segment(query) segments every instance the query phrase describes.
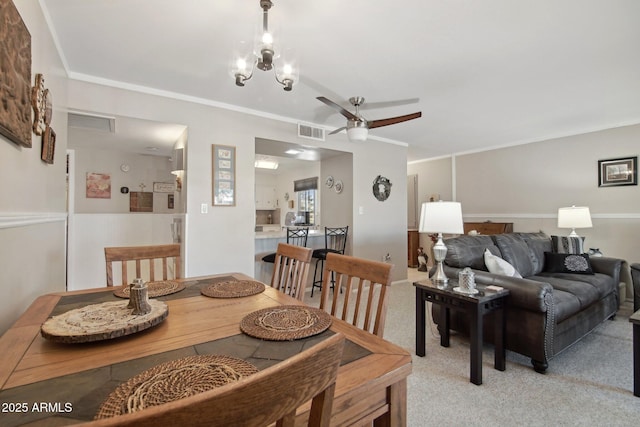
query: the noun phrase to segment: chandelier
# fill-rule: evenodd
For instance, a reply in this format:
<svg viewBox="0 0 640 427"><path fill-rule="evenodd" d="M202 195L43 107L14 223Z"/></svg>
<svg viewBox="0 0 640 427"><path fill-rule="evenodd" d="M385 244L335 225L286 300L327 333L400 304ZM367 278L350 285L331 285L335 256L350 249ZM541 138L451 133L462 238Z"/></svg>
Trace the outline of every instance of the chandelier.
<svg viewBox="0 0 640 427"><path fill-rule="evenodd" d="M234 76L236 85L241 87L245 86L245 82L253 76L254 67L264 71L274 70L275 77L276 81L282 85L285 91L291 91L296 80L297 75L297 71L291 63L283 61L276 66L274 64L274 60L280 56L275 53L273 35L269 32L268 23L268 11L273 5L271 0L259 0L260 6L263 10L263 20L262 33L255 50L254 54L236 58L232 68L232 75ZM253 58L248 58L248 56L253 56Z"/></svg>

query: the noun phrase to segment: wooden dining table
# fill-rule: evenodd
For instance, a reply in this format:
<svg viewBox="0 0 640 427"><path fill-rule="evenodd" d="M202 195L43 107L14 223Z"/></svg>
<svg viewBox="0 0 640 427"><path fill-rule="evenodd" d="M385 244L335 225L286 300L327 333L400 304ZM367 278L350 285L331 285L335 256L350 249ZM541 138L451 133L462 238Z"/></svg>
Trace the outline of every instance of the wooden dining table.
<svg viewBox="0 0 640 427"><path fill-rule="evenodd" d="M254 280L238 272L210 276L180 279L187 286L183 291L158 298L167 304L169 314L163 322L148 329L118 338L85 343L60 343L41 337L41 326L51 316L90 304L121 300L113 294L114 287L48 294L37 298L8 331L0 337L0 425L7 427L39 421L59 425L91 421L103 400L119 385L141 372L161 363L195 354L220 354L243 359L262 369L286 359L332 334L340 332L347 337L342 362L337 378L331 424L337 426L373 424L377 426L405 426L407 422L407 378L412 369L410 353L400 347L334 317L329 329L316 336L292 341L266 341L243 334L239 324L244 317L257 310L284 305L299 305L303 303L268 286L259 294L238 298L211 298L200 294L200 288L219 281ZM309 416L310 402L298 410L296 425L305 425Z"/></svg>

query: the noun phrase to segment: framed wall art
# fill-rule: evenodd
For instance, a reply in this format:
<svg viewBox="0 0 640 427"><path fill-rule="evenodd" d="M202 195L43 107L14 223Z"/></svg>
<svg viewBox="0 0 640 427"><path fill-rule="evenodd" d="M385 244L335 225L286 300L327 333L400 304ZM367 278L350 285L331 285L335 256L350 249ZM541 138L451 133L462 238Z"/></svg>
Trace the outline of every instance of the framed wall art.
<svg viewBox="0 0 640 427"><path fill-rule="evenodd" d="M48 125L42 137L42 141L41 158L45 163L50 164L54 164L54 157L56 138L56 134L54 130Z"/></svg>
<svg viewBox="0 0 640 427"><path fill-rule="evenodd" d="M602 160L598 160L598 186L601 187L620 186L631 185L637 185L637 156L631 157Z"/></svg>
<svg viewBox="0 0 640 427"><path fill-rule="evenodd" d="M0 41L0 63L2 67L0 78L0 134L17 144L30 148L32 144L31 123L31 67L32 63L31 48L31 36L12 0L0 0Z"/></svg>
<svg viewBox="0 0 640 427"><path fill-rule="evenodd" d="M111 199L111 183L110 174L106 173L86 173L86 197L88 198Z"/></svg>
<svg viewBox="0 0 640 427"><path fill-rule="evenodd" d="M214 206L235 206L235 183L236 151L234 146L217 145L213 144L212 147L212 183L213 193L212 197Z"/></svg>

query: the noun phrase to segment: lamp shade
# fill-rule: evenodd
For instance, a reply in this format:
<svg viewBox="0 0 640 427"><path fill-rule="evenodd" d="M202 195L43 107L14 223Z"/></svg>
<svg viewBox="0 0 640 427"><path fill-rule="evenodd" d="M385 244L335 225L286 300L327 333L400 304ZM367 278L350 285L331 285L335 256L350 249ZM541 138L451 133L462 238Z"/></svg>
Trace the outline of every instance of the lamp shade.
<svg viewBox="0 0 640 427"><path fill-rule="evenodd" d="M358 141L366 141L367 139L368 133L368 129L365 127L353 127L348 129L347 130L347 135L349 140L353 142Z"/></svg>
<svg viewBox="0 0 640 427"><path fill-rule="evenodd" d="M461 234L464 232L463 227L463 222L460 202L451 202L439 201L437 202L427 202L422 204L421 214L419 228L419 232L426 233Z"/></svg>
<svg viewBox="0 0 640 427"><path fill-rule="evenodd" d="M580 207L573 206L569 207L558 208L558 228L592 228L592 222L589 207Z"/></svg>

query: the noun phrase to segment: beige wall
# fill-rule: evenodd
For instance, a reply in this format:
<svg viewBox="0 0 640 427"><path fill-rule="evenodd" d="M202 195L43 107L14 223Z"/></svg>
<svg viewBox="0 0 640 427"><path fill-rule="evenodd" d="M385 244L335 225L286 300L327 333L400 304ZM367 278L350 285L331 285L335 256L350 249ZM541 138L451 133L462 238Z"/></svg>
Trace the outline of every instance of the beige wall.
<svg viewBox="0 0 640 427"><path fill-rule="evenodd" d="M154 182L175 183L175 176L171 174L171 164L168 157L144 155L129 153L116 150L92 149L76 149L74 157L75 181L75 213L130 213L130 194L124 194L120 192L120 187L128 187L130 192L138 191L153 192ZM91 172L109 174L111 178L111 197L106 199L86 198L86 175ZM180 213L180 204L176 203L179 192L175 191L174 196L174 209L168 209L168 193L154 193L153 213ZM128 164L130 168L129 172L123 172L119 166L124 163ZM144 187L140 187L142 183Z"/></svg>
<svg viewBox="0 0 640 427"><path fill-rule="evenodd" d="M638 238L640 234L640 186L598 187L598 160L640 155L640 124L482 152L455 156L450 161L455 171L451 184L457 200L461 202L466 221L482 221L486 220L514 222L514 231L535 231L542 230L548 234L568 235L569 230L557 228L557 211L559 207L575 205L590 207L594 228L577 230L579 235L586 236L585 244L587 248L599 248L606 255L625 259L630 263L640 261ZM418 173L422 180L433 176L439 162L423 162L410 165L408 169L410 173Z"/></svg>
<svg viewBox="0 0 640 427"><path fill-rule="evenodd" d="M19 147L0 135L0 180L2 184L2 200L0 204L0 277L0 333L5 331L37 296L46 293L65 289L65 237L66 211L65 156L67 135L66 100L66 77L37 0L26 0L14 2L31 35L32 51L31 81L33 85L36 72L45 76L45 86L53 95L53 118L51 124L57 135L53 166L41 162L41 137L32 134L32 148Z"/></svg>
<svg viewBox="0 0 640 427"><path fill-rule="evenodd" d="M353 186L354 182L353 175L353 157L351 153L346 153L341 155L325 159L322 163L321 173L319 185L321 190L322 227L340 227L349 226L349 235L352 236L353 228ZM343 191L340 193L336 193L335 186L329 189L325 184L328 175L334 177L334 182L340 180L343 184ZM347 246L344 253L351 254L351 245L352 237L347 239Z"/></svg>

